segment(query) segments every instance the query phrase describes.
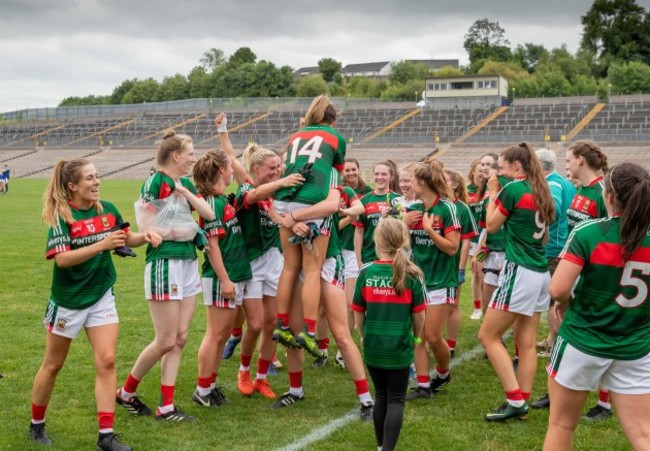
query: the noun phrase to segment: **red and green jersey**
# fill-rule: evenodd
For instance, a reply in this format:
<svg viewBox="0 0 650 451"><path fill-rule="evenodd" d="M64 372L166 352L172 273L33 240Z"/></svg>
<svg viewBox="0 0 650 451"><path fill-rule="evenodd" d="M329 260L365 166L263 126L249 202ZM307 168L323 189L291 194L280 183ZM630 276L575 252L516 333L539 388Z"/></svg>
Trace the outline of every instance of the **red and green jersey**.
<svg viewBox="0 0 650 451"><path fill-rule="evenodd" d="M116 281L116 272L109 251L103 251L87 260L71 267L61 268L54 264L51 292L51 298L57 305L70 309L84 309L96 303ZM88 210L81 210L70 204L72 215L74 221L69 224L59 218L57 227L49 227L46 251L46 259L53 259L56 254L85 247L103 240L110 233L110 229L124 222L120 214L114 205L105 201L100 201L102 208L101 214L93 207Z"/></svg>
<svg viewBox="0 0 650 451"><path fill-rule="evenodd" d="M471 239L478 236L478 229L469 206L460 200L457 199L453 201L457 214L461 228L461 241ZM460 263L462 246L460 244L455 259L457 268L459 268Z"/></svg>
<svg viewBox="0 0 650 451"><path fill-rule="evenodd" d="M375 249L375 244L373 240L373 235L378 223L382 216L382 212L385 208L389 208L393 199L399 196L397 193L391 192L384 194L377 194L373 191L363 196L360 200L364 207L364 213L359 216L354 226L364 228L363 241L361 252L362 263L368 263L378 258Z"/></svg>
<svg viewBox="0 0 650 451"><path fill-rule="evenodd" d="M570 233L576 225L585 220L591 219L604 218L608 216L604 201L602 194L604 189L604 182L602 176L595 179L590 185L581 187L575 195L567 212L568 225Z"/></svg>
<svg viewBox="0 0 650 451"><path fill-rule="evenodd" d="M479 188L471 183L467 185L468 197L468 205L472 213L475 223L479 224L480 217L482 209L482 200L480 197ZM472 237L472 242L477 243L478 241L478 236L473 238Z"/></svg>
<svg viewBox="0 0 650 451"><path fill-rule="evenodd" d="M529 181L524 178L518 178L505 185L497 195L496 204L499 211L506 217L505 225L506 247L505 245L506 259L527 269L538 272L548 272L547 261L544 251L543 241L547 224L540 221L538 210Z"/></svg>
<svg viewBox="0 0 650 451"><path fill-rule="evenodd" d="M487 233L486 240L486 246L490 251L501 252L505 251L506 245L506 241L505 224L500 227L500 229L495 233ZM483 229L487 227L486 223L486 219L487 211L489 203L489 196L485 196L487 197L483 201L483 205L481 211L479 222L479 227Z"/></svg>
<svg viewBox="0 0 650 451"><path fill-rule="evenodd" d="M271 198L259 201L251 205L247 202L248 193L255 188L252 181L248 180L239 186L235 198L235 205L238 219L244 231L244 237L250 260L251 261L266 253L272 247L280 248L278 226L270 219L269 214L272 203Z"/></svg>
<svg viewBox="0 0 650 451"><path fill-rule="evenodd" d="M450 256L438 249L433 240L424 229L421 220L416 224L410 227L412 254L413 261L422 269L425 278L424 282L428 290L434 290L443 288L454 287L458 286L458 263L455 256ZM415 204L410 207L412 211L417 211L428 214L433 217L433 226L434 232L444 237L453 231L461 232L461 227L455 206L449 199L437 198L435 203L428 209L421 203Z"/></svg>
<svg viewBox="0 0 650 451"><path fill-rule="evenodd" d="M311 174L307 175L305 182L293 197L291 194L291 188L283 188L278 190L275 197L279 200L288 200L312 205L326 199L331 183L332 172L331 167L339 171L343 170L346 151L346 142L344 137L330 126L322 125L313 125L302 129L290 137L287 149L287 164L284 176L300 172L309 163L313 164Z"/></svg>
<svg viewBox="0 0 650 451"><path fill-rule="evenodd" d="M349 225L340 230L339 233L341 248L347 250L354 251L354 232L355 228L353 224L349 224ZM361 197L351 188L347 186L343 186L341 193L341 208L348 208L352 206L353 201Z"/></svg>
<svg viewBox="0 0 650 451"><path fill-rule="evenodd" d="M388 261L375 261L361 267L354 291L353 303L351 307L354 311L366 313L363 329L364 347L363 345L364 362L369 366L386 369L400 369L408 367L413 361L413 351L414 345L412 335L412 315L425 310L425 302L426 290L421 279L406 275L405 288L401 295L397 295L392 287L392 279L393 275L392 262Z"/></svg>
<svg viewBox="0 0 650 451"><path fill-rule="evenodd" d="M590 355L609 359L634 360L650 354L650 303L648 299L648 287L650 283L650 230L646 235L641 246L626 263L622 260L621 225L620 216L582 222L575 227L560 257L583 267L580 279L574 292L574 296L564 317L559 334L576 348Z"/></svg>
<svg viewBox="0 0 650 451"><path fill-rule="evenodd" d="M219 240L219 247L224 265L226 269L228 276L232 282L242 282L252 278L250 262L242 230L234 209L228 202L226 196L209 196L206 200L214 212L216 217L213 221L206 221L200 217L199 222L208 237L217 236ZM218 278L209 260L206 255L202 268L202 276L206 278Z"/></svg>
<svg viewBox="0 0 650 451"><path fill-rule="evenodd" d="M160 259L168 259L193 260L197 258L193 241L184 242L170 241L163 241L159 246L155 248L148 244L146 252L146 261L148 262ZM147 179L141 188L140 199L144 202L148 202L160 199L164 199L172 195L177 182L162 172L158 171ZM198 191L190 179L186 177L180 177L179 182L186 188L196 196L200 197ZM188 208L191 212L191 205L187 201Z"/></svg>

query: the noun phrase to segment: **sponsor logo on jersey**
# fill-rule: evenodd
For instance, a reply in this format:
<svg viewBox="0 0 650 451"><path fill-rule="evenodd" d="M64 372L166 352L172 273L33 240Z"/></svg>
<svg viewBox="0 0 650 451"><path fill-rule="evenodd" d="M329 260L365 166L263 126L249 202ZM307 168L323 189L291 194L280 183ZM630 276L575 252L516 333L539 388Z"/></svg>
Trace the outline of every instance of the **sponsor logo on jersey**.
<svg viewBox="0 0 650 451"><path fill-rule="evenodd" d="M63 331L68 321L68 319L62 318L58 318L56 324L55 328L59 331Z"/></svg>
<svg viewBox="0 0 650 451"><path fill-rule="evenodd" d="M109 228L110 226L110 224L108 218L106 216L102 216L101 219L102 226L105 228Z"/></svg>

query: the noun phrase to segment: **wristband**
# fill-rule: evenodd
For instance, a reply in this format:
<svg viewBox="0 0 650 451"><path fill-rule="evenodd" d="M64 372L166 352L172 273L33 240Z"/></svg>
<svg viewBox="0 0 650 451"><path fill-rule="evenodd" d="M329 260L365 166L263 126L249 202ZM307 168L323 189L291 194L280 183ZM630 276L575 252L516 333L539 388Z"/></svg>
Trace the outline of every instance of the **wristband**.
<svg viewBox="0 0 650 451"><path fill-rule="evenodd" d="M290 218L295 222L293 223L299 222L294 218L293 213L294 212L290 212Z"/></svg>
<svg viewBox="0 0 650 451"><path fill-rule="evenodd" d="M418 345L422 343L422 339L419 337L417 337L413 336L413 340L416 345Z"/></svg>
<svg viewBox="0 0 650 451"><path fill-rule="evenodd" d="M223 124L217 128L217 132L220 133L227 133L227 128L225 124Z"/></svg>

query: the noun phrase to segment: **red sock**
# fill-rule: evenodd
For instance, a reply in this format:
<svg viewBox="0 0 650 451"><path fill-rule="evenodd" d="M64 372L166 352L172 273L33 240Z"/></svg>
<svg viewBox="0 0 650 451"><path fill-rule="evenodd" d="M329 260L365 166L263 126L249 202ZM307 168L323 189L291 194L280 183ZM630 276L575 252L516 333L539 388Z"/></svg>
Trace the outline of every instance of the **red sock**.
<svg viewBox="0 0 650 451"><path fill-rule="evenodd" d="M363 379L359 380L355 380L354 382L357 396L364 393L369 392L369 389L367 379Z"/></svg>
<svg viewBox="0 0 650 451"><path fill-rule="evenodd" d="M522 398L526 401L528 401L530 397L530 392L521 392Z"/></svg>
<svg viewBox="0 0 650 451"><path fill-rule="evenodd" d="M599 391L598 398L600 402L608 404L609 402L609 391L607 390L599 389Z"/></svg>
<svg viewBox="0 0 650 451"><path fill-rule="evenodd" d="M517 345L515 345L515 357L519 357L519 349Z"/></svg>
<svg viewBox="0 0 650 451"><path fill-rule="evenodd" d="M480 299L476 299L475 301L474 299L474 308L477 310L481 309L482 301Z"/></svg>
<svg viewBox="0 0 650 451"><path fill-rule="evenodd" d="M506 396L507 399L511 401L523 401L524 399L522 393L520 389L517 389L509 392L505 392Z"/></svg>
<svg viewBox="0 0 650 451"><path fill-rule="evenodd" d="M47 405L42 406L38 406L32 403L31 405L32 419L33 422L40 422L44 421L47 407Z"/></svg>
<svg viewBox="0 0 650 451"><path fill-rule="evenodd" d="M312 319L304 318L304 322L307 332L311 335L315 335L316 320Z"/></svg>
<svg viewBox="0 0 650 451"><path fill-rule="evenodd" d="M216 382L217 376L217 372L213 372L210 377L210 383L212 384Z"/></svg>
<svg viewBox="0 0 650 451"><path fill-rule="evenodd" d="M242 354L240 356L241 361L240 359L241 366L246 367L250 367L252 357L251 355L247 356Z"/></svg>
<svg viewBox="0 0 650 451"><path fill-rule="evenodd" d="M198 377L197 381L197 385L202 388L206 388L204 389L210 388L211 382L212 384L211 376L209 377Z"/></svg>
<svg viewBox="0 0 650 451"><path fill-rule="evenodd" d="M260 358L258 360L257 370L258 374L263 375L267 375L268 371L271 361Z"/></svg>
<svg viewBox="0 0 650 451"><path fill-rule="evenodd" d="M122 389L126 392L129 393L135 393L137 390L140 380L137 379L131 374L130 373L126 380Z"/></svg>
<svg viewBox="0 0 650 451"><path fill-rule="evenodd" d="M302 386L302 378L303 374L302 370L297 372L289 372L290 386L292 388L301 388Z"/></svg>
<svg viewBox="0 0 650 451"><path fill-rule="evenodd" d="M284 329L288 329L289 327L289 314L287 313L278 313L277 316L278 326Z"/></svg>
<svg viewBox="0 0 650 451"><path fill-rule="evenodd" d="M430 378L428 374L424 375L417 375L417 382L419 386L430 387Z"/></svg>
<svg viewBox="0 0 650 451"><path fill-rule="evenodd" d="M243 329L241 328L233 328L231 334L234 337L240 337L242 334Z"/></svg>
<svg viewBox="0 0 650 451"><path fill-rule="evenodd" d="M446 378L446 375L447 377L450 371L448 367L447 369L443 371L437 364L435 368L435 369L439 376Z"/></svg>
<svg viewBox="0 0 650 451"><path fill-rule="evenodd" d="M456 345L456 340L448 339L446 339L447 344L450 349L451 350L455 349Z"/></svg>
<svg viewBox="0 0 650 451"><path fill-rule="evenodd" d="M104 433L113 431L114 419L114 412L98 412L97 415L100 434L102 432Z"/></svg>
<svg viewBox="0 0 650 451"><path fill-rule="evenodd" d="M161 406L165 406L173 404L174 400L174 396L175 386L170 386L162 385L160 386L161 394Z"/></svg>
<svg viewBox="0 0 650 451"><path fill-rule="evenodd" d="M329 340L329 337L319 340L317 340L318 347L320 351L327 350L328 348L330 339Z"/></svg>

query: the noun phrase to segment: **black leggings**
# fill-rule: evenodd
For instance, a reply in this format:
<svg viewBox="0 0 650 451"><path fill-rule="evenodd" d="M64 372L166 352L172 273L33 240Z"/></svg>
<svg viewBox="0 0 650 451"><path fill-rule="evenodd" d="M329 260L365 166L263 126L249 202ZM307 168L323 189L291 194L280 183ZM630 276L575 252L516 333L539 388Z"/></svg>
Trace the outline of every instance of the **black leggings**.
<svg viewBox="0 0 650 451"><path fill-rule="evenodd" d="M378 446L381 446L383 451L392 451L396 446L402 425L406 391L407 391L409 376L409 367L395 370L382 369L368 366L368 370L372 379L375 389L375 403L373 417L375 434Z"/></svg>

